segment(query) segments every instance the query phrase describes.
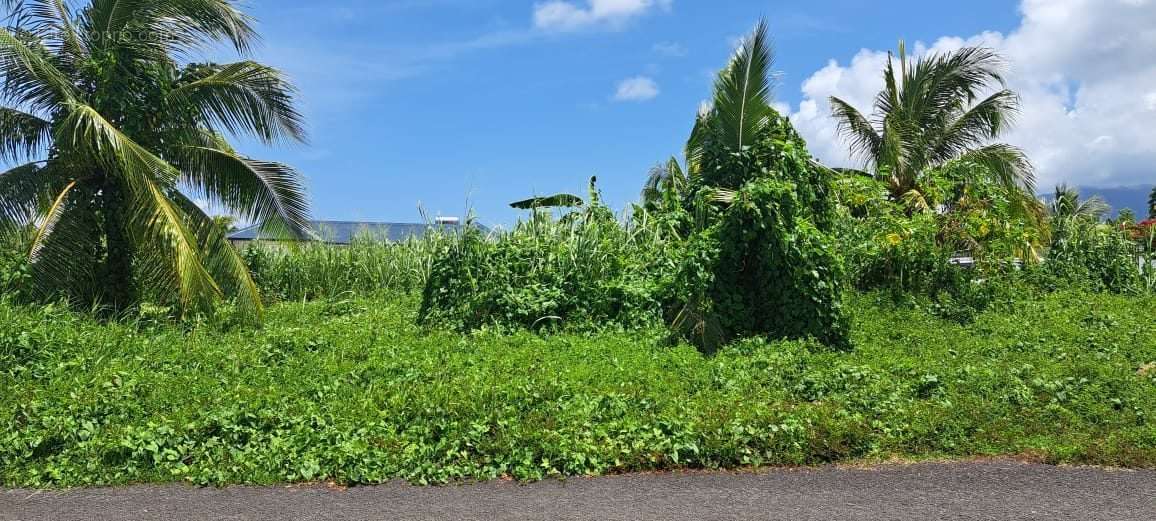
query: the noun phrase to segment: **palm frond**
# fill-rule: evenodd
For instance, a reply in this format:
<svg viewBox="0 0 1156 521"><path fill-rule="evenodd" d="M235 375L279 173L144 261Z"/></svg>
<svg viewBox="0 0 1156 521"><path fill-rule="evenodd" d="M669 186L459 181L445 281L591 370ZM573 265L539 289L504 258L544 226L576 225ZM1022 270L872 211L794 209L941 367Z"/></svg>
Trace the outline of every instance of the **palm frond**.
<svg viewBox="0 0 1156 521"><path fill-rule="evenodd" d="M94 302L99 298L100 287L94 262L102 248L100 230L90 205L96 190L85 181L71 182L55 195L35 233L29 252L31 275L28 288L34 296L43 299L54 299L63 297L78 301Z"/></svg>
<svg viewBox="0 0 1156 521"><path fill-rule="evenodd" d="M644 203L654 203L668 193L677 195L684 193L688 186L689 181L677 158L672 157L666 162L655 166L650 171L641 196Z"/></svg>
<svg viewBox="0 0 1156 521"><path fill-rule="evenodd" d="M701 174L702 162L707 131L709 114L698 113L695 122L685 148L685 152L687 167L686 171L688 178L692 179L696 178Z"/></svg>
<svg viewBox="0 0 1156 521"><path fill-rule="evenodd" d="M0 161L9 162L18 162L30 159L46 149L51 136L51 127L50 123L38 117L12 108L0 107Z"/></svg>
<svg viewBox="0 0 1156 521"><path fill-rule="evenodd" d="M84 152L99 160L114 173L132 173L124 180L129 181L141 180L158 181L167 187L175 186L181 174L175 168L132 140L104 118L100 113L90 106L75 102L68 105L69 112L56 132L54 140L69 149ZM151 186L143 184L138 186L129 185L129 188L139 192L146 192L152 190Z"/></svg>
<svg viewBox="0 0 1156 521"><path fill-rule="evenodd" d="M7 228L22 228L33 224L54 199L70 181L60 171L42 162L33 162L16 167L0 174L0 232Z"/></svg>
<svg viewBox="0 0 1156 521"><path fill-rule="evenodd" d="M135 186L127 199L131 212L124 223L135 244L136 256L133 267L140 272L142 280L164 287L169 294L179 295L180 307L185 313L209 310L213 302L223 297L223 291L206 268L198 236L190 225L190 217L172 201L179 193L163 189L140 172L126 172L124 177L137 177L125 185Z"/></svg>
<svg viewBox="0 0 1156 521"><path fill-rule="evenodd" d="M900 99L902 88L897 82L901 80L901 76L896 74L893 63L893 56L889 51L887 61L883 72L884 88L876 96L874 107L877 126L883 127L888 116L897 115L903 110ZM904 74L906 69L906 56L903 42L900 42L900 52L904 70L899 74Z"/></svg>
<svg viewBox="0 0 1156 521"><path fill-rule="evenodd" d="M238 306L255 318L259 318L264 311L259 290L244 260L237 249L229 243L222 229L192 201L181 193L171 194L177 207L181 209L188 219L189 226L197 240L198 249L202 252L204 264L214 280L218 282L224 294L234 298Z"/></svg>
<svg viewBox="0 0 1156 521"><path fill-rule="evenodd" d="M921 212L929 211L931 207L927 199L923 193L916 189L912 189L903 194L901 199L903 203L913 210Z"/></svg>
<svg viewBox="0 0 1156 521"><path fill-rule="evenodd" d="M92 0L90 8L83 11L81 23L86 46L93 49L117 49L144 57L167 61L169 55L186 56L208 48L214 43L227 43L243 54L248 53L257 37L252 25L252 19L237 8L235 0Z"/></svg>
<svg viewBox="0 0 1156 521"><path fill-rule="evenodd" d="M752 35L744 41L726 69L721 72L715 84L713 109L712 113L724 133L727 145L736 151L748 145L757 133L758 129L764 126L774 111L771 107L770 100L773 85L771 74L773 58L766 20L757 25Z"/></svg>
<svg viewBox="0 0 1156 521"><path fill-rule="evenodd" d="M267 232L299 239L307 237L310 215L309 203L302 176L294 169L284 164L253 159L238 155L221 138L214 146L191 146L183 148L176 162L182 173L182 182L223 205L236 215L248 221L260 224Z"/></svg>
<svg viewBox="0 0 1156 521"><path fill-rule="evenodd" d="M1049 212L1054 219L1077 219L1095 222L1101 221L1113 208L1102 198L1097 195L1083 200L1079 192L1065 183L1057 186L1048 208Z"/></svg>
<svg viewBox="0 0 1156 521"><path fill-rule="evenodd" d="M831 97L832 116L836 119L839 132L849 144L852 155L857 157L862 163L868 166L874 165L882 153L883 139L864 115L848 103L836 97Z"/></svg>
<svg viewBox="0 0 1156 521"><path fill-rule="evenodd" d="M1156 187L1154 187L1150 195L1148 200L1149 214L1149 219L1156 219Z"/></svg>
<svg viewBox="0 0 1156 521"><path fill-rule="evenodd" d="M994 177L994 181L1007 188L1018 188L1030 193L1035 193L1035 174L1033 166L1023 151L1013 146L1004 144L992 144L963 153L959 156L960 160L974 163L982 166Z"/></svg>
<svg viewBox="0 0 1156 521"><path fill-rule="evenodd" d="M84 51L75 26L70 6L63 0L26 0L16 3L20 6L17 26L33 35L53 52L52 53L56 58L71 63L83 55Z"/></svg>
<svg viewBox="0 0 1156 521"><path fill-rule="evenodd" d="M41 224L39 225L31 243L29 257L33 262L37 261L38 255L43 246L45 240L52 234L55 227L66 210L68 206L70 195L77 182L74 181L65 186L63 190L57 195L53 202L48 208Z"/></svg>
<svg viewBox="0 0 1156 521"><path fill-rule="evenodd" d="M570 208L583 206L585 202L581 197L570 194L557 194L549 196L531 198L510 203L511 208L523 210L530 210L540 208Z"/></svg>
<svg viewBox="0 0 1156 521"><path fill-rule="evenodd" d="M52 112L58 105L73 100L77 97L77 91L66 75L52 64L45 49L35 47L29 42L18 38L6 29L0 28L0 75L4 80L0 96L15 106L29 107L44 113Z"/></svg>
<svg viewBox="0 0 1156 521"><path fill-rule="evenodd" d="M248 133L268 143L286 139L304 142L306 138L301 115L294 107L295 88L276 69L251 61L246 61L225 65L193 65L185 70L189 81L169 94L170 101L193 107L201 114L203 122L211 127L216 123L231 133Z"/></svg>
<svg viewBox="0 0 1156 521"><path fill-rule="evenodd" d="M953 121L937 136L938 142L934 143L931 155L932 161L940 163L947 162L973 148L981 146L998 137L1013 123L1018 112L1019 96L1008 90L1002 90L989 96L969 109Z"/></svg>

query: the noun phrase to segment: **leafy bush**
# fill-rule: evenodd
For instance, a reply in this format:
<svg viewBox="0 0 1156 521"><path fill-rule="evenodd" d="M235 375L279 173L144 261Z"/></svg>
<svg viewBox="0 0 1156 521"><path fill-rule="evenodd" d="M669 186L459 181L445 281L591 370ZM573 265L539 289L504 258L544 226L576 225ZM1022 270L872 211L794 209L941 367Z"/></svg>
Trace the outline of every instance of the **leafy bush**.
<svg viewBox="0 0 1156 521"><path fill-rule="evenodd" d="M855 286L863 290L886 289L908 293L914 292L933 293L942 287L954 285L958 270L949 265L953 251L938 245L939 222L935 214L923 213L907 216L897 212L887 212L880 215L860 220L850 220L841 227L840 246L847 264L849 277Z"/></svg>
<svg viewBox="0 0 1156 521"><path fill-rule="evenodd" d="M605 207L595 206L590 209L568 214L556 220L548 213L537 210L529 220L520 222L510 231L489 238L474 232L442 245L434 255L435 261L425 289L418 320L423 324L446 326L462 330L493 326L505 328L536 328L561 325L568 328L598 328L606 326L634 326L653 323L661 314L658 292L666 261L665 243L648 228L620 225Z"/></svg>
<svg viewBox="0 0 1156 521"><path fill-rule="evenodd" d="M702 347L712 350L732 339L755 337L776 338L815 338L832 347L849 348L848 327L842 308L842 277L840 260L835 254L831 238L812 223L810 208L802 208L796 183L768 178L750 182L739 190L716 224L691 239L678 280L678 287L692 296L675 319L675 324Z"/></svg>
<svg viewBox="0 0 1156 521"><path fill-rule="evenodd" d="M25 241L17 234L6 234L0 231L0 297L7 296L17 296L21 288L27 281L29 274Z"/></svg>
<svg viewBox="0 0 1156 521"><path fill-rule="evenodd" d="M769 104L770 53L765 24L761 24L717 78L713 108L700 115L689 144L688 160L694 173L684 213L696 220L677 276L671 306L676 330L709 352L728 342L742 338L795 339L815 338L834 348L850 348L847 320L842 311L843 273L833 242L834 208L831 171L816 164L792 124Z"/></svg>

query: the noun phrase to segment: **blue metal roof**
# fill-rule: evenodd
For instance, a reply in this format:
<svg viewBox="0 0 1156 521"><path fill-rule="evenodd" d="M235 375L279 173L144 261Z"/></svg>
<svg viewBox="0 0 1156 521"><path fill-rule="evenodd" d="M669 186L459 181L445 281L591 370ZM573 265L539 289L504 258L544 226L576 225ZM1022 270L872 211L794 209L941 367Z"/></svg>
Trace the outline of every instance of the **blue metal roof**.
<svg viewBox="0 0 1156 521"><path fill-rule="evenodd" d="M452 224L386 223L339 221L310 221L309 225L310 229L320 241L330 244L346 245L351 244L354 239L363 238L380 241L401 242L413 238L420 238L430 231L435 229L457 233L462 229L464 225ZM230 241L276 240L276 238L261 233L259 226L252 226L227 235ZM489 230L475 223L474 227L484 232Z"/></svg>

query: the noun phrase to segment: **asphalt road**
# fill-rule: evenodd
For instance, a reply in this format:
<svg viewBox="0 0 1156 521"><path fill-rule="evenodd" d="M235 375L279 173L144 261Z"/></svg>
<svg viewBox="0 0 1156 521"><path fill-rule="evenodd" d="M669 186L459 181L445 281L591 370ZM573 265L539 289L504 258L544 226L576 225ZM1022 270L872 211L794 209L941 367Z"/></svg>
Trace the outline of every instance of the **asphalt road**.
<svg viewBox="0 0 1156 521"><path fill-rule="evenodd" d="M207 489L176 485L46 492L11 490L0 491L0 520L279 520L556 520L560 519L605 520L693 519L714 520L1055 520L1156 520L1156 472L1053 467L1005 461L972 463L899 465L860 469L833 468L737 473L695 473L647 474L548 482L526 485L504 482L459 486L420 488L401 483L344 490L326 486Z"/></svg>

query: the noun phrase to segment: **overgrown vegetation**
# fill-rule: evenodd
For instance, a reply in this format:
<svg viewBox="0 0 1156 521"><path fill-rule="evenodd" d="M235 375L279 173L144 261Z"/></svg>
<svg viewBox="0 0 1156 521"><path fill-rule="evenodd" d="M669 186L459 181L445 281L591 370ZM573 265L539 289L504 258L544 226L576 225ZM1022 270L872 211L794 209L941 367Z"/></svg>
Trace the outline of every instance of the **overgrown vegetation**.
<svg viewBox="0 0 1156 521"><path fill-rule="evenodd" d="M789 121L770 107L772 52L761 24L719 75L711 105L700 111L683 155L652 170L638 205L619 216L604 204L592 179L588 199L564 193L512 203L529 213L509 231L438 233L396 244L361 238L348 247L273 242L235 252L220 236L231 217L208 218L179 191L184 185L206 191L243 218L302 234L306 207L297 177L289 167L245 159L229 149L217 129L254 133L265 141L300 136L289 88L273 70L253 63L178 66L160 41L137 48L99 37L109 2L95 0L74 16L66 10L37 9L32 29L0 32L0 97L41 115L0 108L0 126L9 126L0 160L46 152L49 159L0 174L0 486L65 486L181 480L210 484L329 480L373 484L400 477L419 483L511 477L523 480L629 471L984 455L1026 455L1046 461L1156 467L1156 222L1126 214L1107 222L1107 205L1062 186L1046 203L1033 196L1031 164L1014 147L986 144L1004 132L1017 109L1015 94L1001 89L998 56L977 47L941 55L889 63L874 122L835 99L836 115L866 170L830 169L815 161ZM119 29L170 29L191 42L224 40L241 50L253 35L231 0L137 2ZM126 54L139 69L112 76L92 51ZM250 319L270 304L263 329ZM240 101L215 88L251 94ZM107 304L117 313L83 313ZM96 39L76 50L74 37Z"/></svg>
<svg viewBox="0 0 1156 521"><path fill-rule="evenodd" d="M419 316L420 323L466 330L486 327L539 329L543 328L594 329L651 325L661 314L662 277L671 271L671 246L648 225L622 226L607 208L596 203L587 209L572 212L558 218L543 210L535 210L529 219L491 239L475 231L440 246L434 253L433 267L425 288Z"/></svg>
<svg viewBox="0 0 1156 521"><path fill-rule="evenodd" d="M0 483L9 486L63 486L185 480L207 484L333 480L343 483L377 483L398 477L424 483L509 476L522 480L642 470L985 455L1024 455L1053 462L1156 467L1156 331L1150 318L1156 299L1065 291L1016 301L1015 313L985 312L965 326L870 293L851 299L853 352L834 352L808 341L740 341L707 358L689 345L667 347L662 328L584 335L484 332L463 334L416 327L417 298L404 296L272 305L263 331L99 323L57 307L31 309L0 303Z"/></svg>
<svg viewBox="0 0 1156 521"><path fill-rule="evenodd" d="M23 233L4 234L0 232L0 296L19 297L18 293L27 281L29 269L25 252L27 245Z"/></svg>
<svg viewBox="0 0 1156 521"><path fill-rule="evenodd" d="M831 235L834 207L830 184L834 173L815 163L791 124L771 107L771 56L766 25L761 23L732 59L716 81L713 106L699 115L687 145L687 176L674 160L666 176L679 176L679 182L654 180L649 184L649 203L624 227L600 203L593 185L587 209L572 211L555 224L538 207L583 204L580 198L563 194L513 203L515 207L533 209L532 218L491 242L472 237L446 248L435 262L421 310L421 321L469 329L489 325L534 328L544 323L640 325L663 314L675 332L709 352L738 338L814 338L839 349L849 346L846 320L842 313L842 273Z"/></svg>
<svg viewBox="0 0 1156 521"><path fill-rule="evenodd" d="M330 245L309 243L297 245L275 244L255 244L247 247L241 252L264 298L272 302L346 298L352 295L363 295L420 290L426 283L434 260L446 245L457 240L455 236L434 233L420 239L412 239L399 243L392 243L369 237L357 237L350 246L335 247Z"/></svg>
<svg viewBox="0 0 1156 521"><path fill-rule="evenodd" d="M836 349L850 346L842 303L843 274L840 260L834 252L832 172L816 163L788 120L771 107L772 58L766 24L761 22L716 80L713 105L699 115L687 146L688 181L677 216L683 218L689 238L673 291L677 311L672 324L676 330L708 352L741 338L816 339Z"/></svg>

